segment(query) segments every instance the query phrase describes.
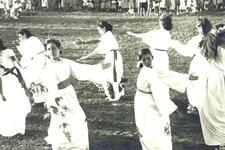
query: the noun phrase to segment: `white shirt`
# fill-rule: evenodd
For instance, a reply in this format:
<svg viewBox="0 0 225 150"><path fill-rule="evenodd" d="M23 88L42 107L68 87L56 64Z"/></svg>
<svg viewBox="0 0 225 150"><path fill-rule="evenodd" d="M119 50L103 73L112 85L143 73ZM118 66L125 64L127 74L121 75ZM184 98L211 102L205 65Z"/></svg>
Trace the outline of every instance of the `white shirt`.
<svg viewBox="0 0 225 150"><path fill-rule="evenodd" d="M150 49L155 49L155 48L159 49L166 50L170 48L171 36L169 32L170 31L167 31L163 29L159 29L157 30L153 30L146 33L144 33L142 37L143 41L144 42L152 48Z"/></svg>
<svg viewBox="0 0 225 150"><path fill-rule="evenodd" d="M137 88L140 90L147 92L152 92L153 97L156 104L159 110L162 115L167 116L176 110L176 105L172 103L169 97L168 98L162 89L161 91L162 86L165 86L161 81L158 76L158 75L155 70L144 66L141 70L138 76L137 83Z"/></svg>
<svg viewBox="0 0 225 150"><path fill-rule="evenodd" d="M100 40L100 41L96 49L94 50L96 51L100 54L106 54L110 51L114 49L116 49L117 51L118 47L118 43L115 37L112 33L111 31L108 31L102 35L99 40Z"/></svg>
<svg viewBox="0 0 225 150"><path fill-rule="evenodd" d="M31 65L30 64L33 58L34 57L41 52L43 52L45 50L42 42L37 37L33 36L32 36L26 40L21 42L19 47L18 45L17 48L18 50L22 56L20 63L21 63L22 67L26 67Z"/></svg>

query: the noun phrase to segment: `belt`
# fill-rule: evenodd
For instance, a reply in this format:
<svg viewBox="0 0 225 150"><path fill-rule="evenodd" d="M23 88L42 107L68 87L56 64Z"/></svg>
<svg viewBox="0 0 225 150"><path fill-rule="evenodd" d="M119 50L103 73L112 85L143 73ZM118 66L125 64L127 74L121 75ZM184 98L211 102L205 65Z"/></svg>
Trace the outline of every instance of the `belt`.
<svg viewBox="0 0 225 150"><path fill-rule="evenodd" d="M114 55L113 53L113 78L114 82L117 82L117 77L116 66L117 54L117 50L110 50L113 51Z"/></svg>
<svg viewBox="0 0 225 150"><path fill-rule="evenodd" d="M155 48L154 50L161 51L165 51L166 52L168 50L160 49Z"/></svg>
<svg viewBox="0 0 225 150"><path fill-rule="evenodd" d="M152 94L152 92L150 90L149 92L141 90L137 88L138 91L145 94Z"/></svg>
<svg viewBox="0 0 225 150"><path fill-rule="evenodd" d="M58 86L57 84L59 90L64 89L69 86L74 84L72 84L73 77L69 76L71 77L68 77L68 78L64 80L59 83L58 82Z"/></svg>

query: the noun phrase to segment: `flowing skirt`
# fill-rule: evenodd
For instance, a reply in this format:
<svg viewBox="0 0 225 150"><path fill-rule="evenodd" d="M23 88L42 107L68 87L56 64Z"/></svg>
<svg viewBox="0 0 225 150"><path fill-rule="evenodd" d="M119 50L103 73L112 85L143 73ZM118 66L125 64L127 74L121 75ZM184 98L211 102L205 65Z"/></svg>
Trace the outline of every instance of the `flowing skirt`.
<svg viewBox="0 0 225 150"><path fill-rule="evenodd" d="M210 70L212 71L207 72L207 78L205 86L203 93L205 94L201 109L199 111L200 119L202 127L204 140L207 145L224 145L225 143L225 100L224 102L225 94L225 76L224 72L216 69Z"/></svg>
<svg viewBox="0 0 225 150"><path fill-rule="evenodd" d="M168 117L164 117L160 114L151 94L147 94L137 91L135 97L134 103L135 117L135 121L139 135L139 137L142 147L143 150L172 150L172 146L171 135L170 126L169 115Z"/></svg>
<svg viewBox="0 0 225 150"><path fill-rule="evenodd" d="M25 92L18 80L14 75L9 74L5 76L2 76L3 93L4 97L5 95L6 101L0 100L0 122L1 120L0 127L0 134L4 136L13 136L19 133L24 135L25 131L25 126L26 118L27 114L31 111L31 106L28 98L25 93Z"/></svg>
<svg viewBox="0 0 225 150"><path fill-rule="evenodd" d="M87 150L89 149L88 132L88 128L85 114L78 102L76 95L72 86L70 86L66 88L59 91L61 92L58 94L62 96L62 101L59 107L62 107L60 108L58 113L55 113L51 112L51 118L50 125L48 131L48 136L46 137L46 141L50 144L51 144L53 150L64 149L72 149ZM67 108L65 109L62 108Z"/></svg>

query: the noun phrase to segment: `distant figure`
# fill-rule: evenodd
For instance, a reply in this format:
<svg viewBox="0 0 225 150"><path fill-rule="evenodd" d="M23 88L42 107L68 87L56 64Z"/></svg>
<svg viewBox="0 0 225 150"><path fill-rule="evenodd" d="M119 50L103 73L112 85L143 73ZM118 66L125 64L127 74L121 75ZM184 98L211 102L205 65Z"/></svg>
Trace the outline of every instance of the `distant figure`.
<svg viewBox="0 0 225 150"><path fill-rule="evenodd" d="M132 5L129 4L129 9L127 13L127 14L132 16L135 15L135 11Z"/></svg>
<svg viewBox="0 0 225 150"><path fill-rule="evenodd" d="M22 13L22 8L23 6L21 1L19 0L14 0L13 3L13 4L10 10L10 17L14 19L18 19L20 15L21 11Z"/></svg>
<svg viewBox="0 0 225 150"><path fill-rule="evenodd" d="M139 11L139 15L142 16L146 16L147 12L147 0L141 0L137 1L139 2L139 8L140 6Z"/></svg>

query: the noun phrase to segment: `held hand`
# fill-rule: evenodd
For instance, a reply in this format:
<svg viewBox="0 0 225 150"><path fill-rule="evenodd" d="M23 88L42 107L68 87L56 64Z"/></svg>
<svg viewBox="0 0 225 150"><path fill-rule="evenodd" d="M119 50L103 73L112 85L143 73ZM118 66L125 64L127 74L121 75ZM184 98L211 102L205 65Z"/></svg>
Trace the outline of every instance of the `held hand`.
<svg viewBox="0 0 225 150"><path fill-rule="evenodd" d="M86 59L86 57L84 56L79 59L77 59L77 61L81 61Z"/></svg>

